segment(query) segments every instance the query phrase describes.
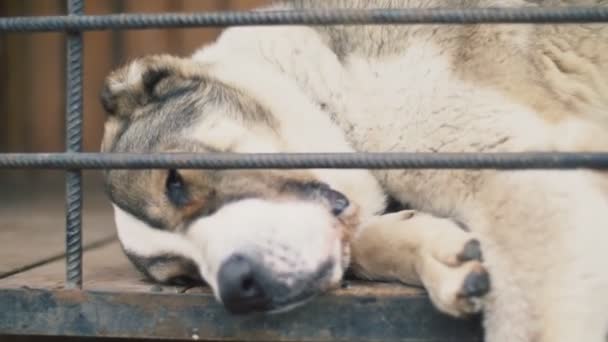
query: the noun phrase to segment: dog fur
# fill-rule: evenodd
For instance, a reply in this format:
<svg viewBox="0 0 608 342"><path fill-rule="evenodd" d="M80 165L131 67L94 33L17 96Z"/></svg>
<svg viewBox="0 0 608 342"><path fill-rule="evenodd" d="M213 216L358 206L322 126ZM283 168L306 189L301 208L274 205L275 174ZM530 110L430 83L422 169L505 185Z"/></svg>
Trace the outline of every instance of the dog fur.
<svg viewBox="0 0 608 342"><path fill-rule="evenodd" d="M117 226L122 246L139 269L160 282L182 276L205 279L222 302L221 268L237 254L254 260L274 298L259 310L283 310L337 285L349 263L360 277L424 285L437 308L456 317L483 311L486 341L607 341L608 328L608 272L603 265L608 258L608 207L605 175L595 171L335 170L278 171L111 170L106 173L108 192L115 205ZM101 150L108 152L343 152L360 151L457 152L600 151L608 147L608 26L602 25L458 25L237 27L227 29L216 41L188 58L157 56L143 57L110 74L101 99L109 114ZM440 0L328 1L283 1L270 8L349 7L434 7L448 4ZM462 0L458 7L561 6L583 1ZM415 209L385 214L387 195ZM584 1L592 5L608 5L607 1Z"/></svg>

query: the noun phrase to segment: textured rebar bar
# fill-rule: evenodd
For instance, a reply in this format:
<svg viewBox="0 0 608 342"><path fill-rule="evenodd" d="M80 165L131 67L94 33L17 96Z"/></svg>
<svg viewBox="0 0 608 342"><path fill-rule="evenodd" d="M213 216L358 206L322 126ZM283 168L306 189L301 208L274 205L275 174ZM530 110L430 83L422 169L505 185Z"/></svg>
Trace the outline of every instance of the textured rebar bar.
<svg viewBox="0 0 608 342"><path fill-rule="evenodd" d="M303 25L406 24L461 24L484 23L533 23L537 24L558 23L608 22L608 7L586 6L561 7L485 8L472 8L468 9L446 8L380 9L347 9L256 11L238 11L186 13L138 14L121 14L86 16L60 16L14 17L0 19L0 31L9 32L107 30L130 29L142 29L180 27L219 27L237 25Z"/></svg>
<svg viewBox="0 0 608 342"><path fill-rule="evenodd" d="M202 169L287 169L310 168L371 169L575 169L579 168L608 169L608 153L533 152L535 153L321 153L255 154L214 153L204 154L182 153L141 154L137 153L84 153L76 154L66 153L44 154L39 153L21 154L0 154L0 169L44 168L49 169L150 169L179 168Z"/></svg>
<svg viewBox="0 0 608 342"><path fill-rule="evenodd" d="M75 156L82 151L82 141L83 81L83 44L82 33L78 31L71 31L67 33L66 60L66 151L67 155ZM67 286L71 288L80 288L82 284L82 171L77 168L69 168L66 173L66 268ZM78 16L84 14L84 0L67 0L69 16Z"/></svg>

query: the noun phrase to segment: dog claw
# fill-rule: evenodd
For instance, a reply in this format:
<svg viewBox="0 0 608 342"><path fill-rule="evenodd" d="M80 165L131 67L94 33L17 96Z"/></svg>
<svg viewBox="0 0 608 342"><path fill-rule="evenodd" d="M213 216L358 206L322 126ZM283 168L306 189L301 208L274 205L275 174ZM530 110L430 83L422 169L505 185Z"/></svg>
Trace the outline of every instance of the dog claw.
<svg viewBox="0 0 608 342"><path fill-rule="evenodd" d="M475 260L479 261L483 261L483 259L479 240L473 239L466 243L463 250L457 257L460 262L465 262Z"/></svg>
<svg viewBox="0 0 608 342"><path fill-rule="evenodd" d="M480 297L488 293L490 289L490 278L488 273L484 269L484 271L470 273L465 279L463 286L459 295L461 297L471 298L472 297Z"/></svg>

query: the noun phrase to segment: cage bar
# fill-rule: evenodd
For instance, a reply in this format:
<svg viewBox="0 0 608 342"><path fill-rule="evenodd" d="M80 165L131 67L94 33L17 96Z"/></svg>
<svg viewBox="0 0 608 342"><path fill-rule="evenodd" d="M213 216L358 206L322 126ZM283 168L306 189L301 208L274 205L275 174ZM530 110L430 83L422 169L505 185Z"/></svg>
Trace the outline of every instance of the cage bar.
<svg viewBox="0 0 608 342"><path fill-rule="evenodd" d="M191 13L131 14L72 16L13 17L0 19L0 31L9 32L81 31L89 30L146 29L200 27L215 27L261 25L350 25L373 24L464 24L495 23L530 24L573 23L608 23L608 8L596 6L567 6L569 7L519 8L479 8L459 9L455 8L365 9L356 10L342 9L258 11L234 11Z"/></svg>
<svg viewBox="0 0 608 342"><path fill-rule="evenodd" d="M0 154L0 169L142 169L186 168L191 169L300 169L323 168L358 169L507 169L608 169L608 152L549 152L459 153L412 152L374 153L352 152L354 153L207 153L203 154L191 153L18 153Z"/></svg>
<svg viewBox="0 0 608 342"><path fill-rule="evenodd" d="M67 35L66 48L66 153L70 155L82 152L83 110L83 44L82 33L78 31L69 31ZM81 288L82 284L82 170L75 168L69 168L66 173L66 279L68 288ZM68 12L70 16L84 15L84 0L67 0Z"/></svg>

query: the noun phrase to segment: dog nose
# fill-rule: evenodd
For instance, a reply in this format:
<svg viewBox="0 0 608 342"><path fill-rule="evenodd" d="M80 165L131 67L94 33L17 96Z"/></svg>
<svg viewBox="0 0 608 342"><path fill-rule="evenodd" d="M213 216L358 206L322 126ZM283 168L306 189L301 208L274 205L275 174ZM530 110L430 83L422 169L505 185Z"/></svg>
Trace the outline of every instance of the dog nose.
<svg viewBox="0 0 608 342"><path fill-rule="evenodd" d="M243 314L267 309L270 304L270 297L265 293L262 285L259 271L254 263L247 257L243 255L233 255L226 261L222 265L219 270L218 277L219 294L222 301L227 310L234 314Z"/></svg>

